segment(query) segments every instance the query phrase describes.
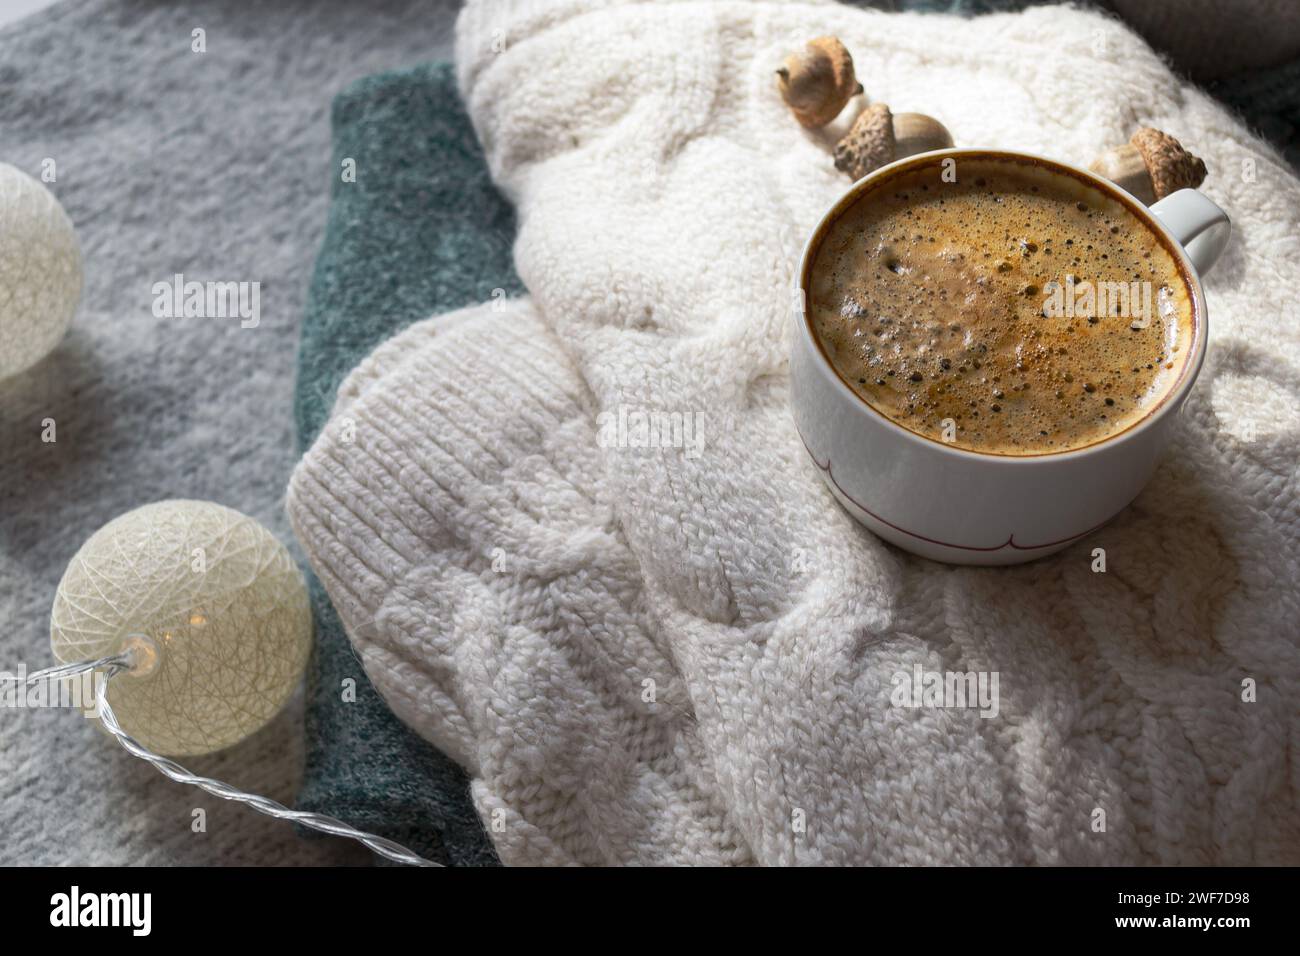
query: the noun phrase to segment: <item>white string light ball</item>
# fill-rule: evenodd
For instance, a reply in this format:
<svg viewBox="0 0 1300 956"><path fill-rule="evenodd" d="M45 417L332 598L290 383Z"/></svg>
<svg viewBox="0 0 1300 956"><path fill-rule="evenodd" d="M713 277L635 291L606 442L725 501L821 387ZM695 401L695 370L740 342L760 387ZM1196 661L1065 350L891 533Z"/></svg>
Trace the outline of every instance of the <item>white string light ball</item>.
<svg viewBox="0 0 1300 956"><path fill-rule="evenodd" d="M11 165L0 162L0 344L0 380L22 371L46 356L60 343L80 300L83 280L81 255L73 224L53 194L40 182Z"/></svg>
<svg viewBox="0 0 1300 956"><path fill-rule="evenodd" d="M260 523L236 511L207 501L170 500L147 505L114 519L90 537L72 559L59 586L50 617L53 655L62 662L96 659L133 649L135 667L108 682L107 699L124 731L151 750L171 756L195 756L219 750L243 740L270 721L293 692L305 668L311 644L311 616L304 579L286 548Z"/></svg>

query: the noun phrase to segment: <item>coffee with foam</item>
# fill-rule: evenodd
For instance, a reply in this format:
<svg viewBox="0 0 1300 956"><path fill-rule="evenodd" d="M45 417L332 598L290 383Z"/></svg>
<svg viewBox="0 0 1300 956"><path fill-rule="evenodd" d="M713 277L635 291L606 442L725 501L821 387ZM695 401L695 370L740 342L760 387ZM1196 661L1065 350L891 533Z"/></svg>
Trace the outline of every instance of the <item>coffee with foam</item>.
<svg viewBox="0 0 1300 956"><path fill-rule="evenodd" d="M1119 199L1085 182L1027 160L976 157L912 165L867 187L826 226L807 279L809 323L838 376L872 408L917 434L967 450L1010 456L1038 455L1080 449L1132 428L1168 396L1184 369L1193 336L1193 296L1189 278L1160 237Z"/></svg>

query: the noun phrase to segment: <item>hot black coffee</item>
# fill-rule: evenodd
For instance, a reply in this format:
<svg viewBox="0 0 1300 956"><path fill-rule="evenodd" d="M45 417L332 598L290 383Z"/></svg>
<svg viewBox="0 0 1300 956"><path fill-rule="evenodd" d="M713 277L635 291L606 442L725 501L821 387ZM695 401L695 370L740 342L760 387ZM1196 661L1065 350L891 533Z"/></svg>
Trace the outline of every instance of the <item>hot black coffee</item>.
<svg viewBox="0 0 1300 956"><path fill-rule="evenodd" d="M1083 448L1131 428L1167 396L1180 374L1193 334L1193 301L1186 276L1155 232L1118 199L1082 181L1025 160L965 158L907 168L867 189L828 226L810 268L808 309L812 329L837 374L870 406L911 431L961 448L1000 455L1034 455Z"/></svg>

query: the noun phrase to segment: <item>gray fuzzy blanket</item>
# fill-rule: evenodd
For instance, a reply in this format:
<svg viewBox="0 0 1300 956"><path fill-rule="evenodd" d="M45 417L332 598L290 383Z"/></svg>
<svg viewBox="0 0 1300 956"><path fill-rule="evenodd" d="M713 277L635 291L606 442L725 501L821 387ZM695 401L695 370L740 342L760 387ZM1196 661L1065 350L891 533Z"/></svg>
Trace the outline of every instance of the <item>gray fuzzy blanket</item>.
<svg viewBox="0 0 1300 956"><path fill-rule="evenodd" d="M72 0L0 30L0 159L39 177L44 158L56 160L57 181L50 185L76 224L87 268L83 302L65 342L50 358L0 387L0 670L49 665L49 608L62 571L83 540L111 518L144 503L168 497L211 499L254 516L292 545L280 499L295 458L293 396L296 339L314 259L321 242L332 178L328 108L335 93L366 73L447 55L452 4L396 0L260 3L231 0L185 4ZM369 853L342 840L305 841L288 825L170 782L117 747L73 711L49 709L0 711L0 864L301 864L367 861ZM300 702L255 737L230 751L192 762L190 768L291 804L303 763ZM158 319L152 314L152 285L180 273L197 280L260 281L260 324L243 330L238 319ZM45 417L57 421L57 443L40 440ZM192 810L206 809L207 833L192 832ZM191 52L193 30L205 30L206 53Z"/></svg>

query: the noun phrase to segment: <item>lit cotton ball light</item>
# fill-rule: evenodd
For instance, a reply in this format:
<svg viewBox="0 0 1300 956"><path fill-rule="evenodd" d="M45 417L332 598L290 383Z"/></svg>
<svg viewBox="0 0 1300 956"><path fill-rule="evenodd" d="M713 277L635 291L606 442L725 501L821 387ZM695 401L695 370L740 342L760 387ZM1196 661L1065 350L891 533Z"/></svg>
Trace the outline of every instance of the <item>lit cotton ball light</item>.
<svg viewBox="0 0 1300 956"><path fill-rule="evenodd" d="M72 222L51 192L40 182L9 164L0 163L0 344L0 380L36 364L59 344L80 300L83 276L80 250Z"/></svg>
<svg viewBox="0 0 1300 956"><path fill-rule="evenodd" d="M300 680L311 645L311 616L303 577L286 548L262 525L237 511L205 501L171 500L147 505L114 519L86 541L70 563L59 586L51 614L51 644L56 659L65 662L102 658L135 646L137 667L108 681L107 698L123 730L151 750L173 756L200 755L233 745L260 729L279 711Z"/></svg>

